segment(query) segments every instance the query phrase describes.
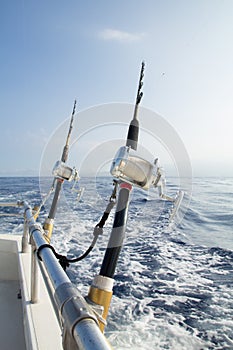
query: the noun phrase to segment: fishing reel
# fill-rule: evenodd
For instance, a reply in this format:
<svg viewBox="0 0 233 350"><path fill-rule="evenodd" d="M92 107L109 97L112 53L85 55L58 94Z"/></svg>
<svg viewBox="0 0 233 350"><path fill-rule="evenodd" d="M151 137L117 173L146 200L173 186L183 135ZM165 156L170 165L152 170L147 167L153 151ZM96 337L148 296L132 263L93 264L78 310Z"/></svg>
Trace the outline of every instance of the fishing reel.
<svg viewBox="0 0 233 350"><path fill-rule="evenodd" d="M57 161L53 169L52 174L57 178L61 180L66 180L70 182L71 180L78 181L80 178L78 172L75 168L71 168L67 166L64 162L60 161Z"/></svg>
<svg viewBox="0 0 233 350"><path fill-rule="evenodd" d="M73 185L71 189L71 192L76 192L77 194L77 199L76 197L77 202L79 202L82 196L84 191L84 187L80 188L78 183L80 179L79 174L76 168L71 168L61 161L57 161L53 169L53 174L55 178L60 180L62 181L66 180L69 182L73 181Z"/></svg>
<svg viewBox="0 0 233 350"><path fill-rule="evenodd" d="M142 158L135 155L131 155L129 152L131 147L123 146L117 152L112 164L110 171L113 176L131 184L141 188L147 190L152 186L158 184L158 176L161 177L158 173L156 164L157 163L153 164L146 160Z"/></svg>
<svg viewBox="0 0 233 350"><path fill-rule="evenodd" d="M159 166L158 162L158 158L156 158L153 164L146 160L135 155L129 155L130 147L126 146L122 146L118 151L112 163L110 171L113 176L121 180L136 186L144 190L148 190L151 186L157 189L159 194L160 199L167 201L173 202L173 206L170 215L169 221L173 220L176 214L179 209L184 196L184 192L179 190L173 198L165 193L166 187L166 181L163 169Z"/></svg>

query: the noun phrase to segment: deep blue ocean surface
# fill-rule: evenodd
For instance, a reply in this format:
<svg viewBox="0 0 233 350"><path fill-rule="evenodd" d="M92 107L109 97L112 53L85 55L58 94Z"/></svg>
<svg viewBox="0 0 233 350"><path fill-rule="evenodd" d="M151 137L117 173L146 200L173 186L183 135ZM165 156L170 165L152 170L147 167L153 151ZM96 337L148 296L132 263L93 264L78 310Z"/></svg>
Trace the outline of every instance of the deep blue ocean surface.
<svg viewBox="0 0 233 350"><path fill-rule="evenodd" d="M126 237L115 276L114 294L110 310L106 334L115 349L169 349L173 350L202 349L233 349L233 178L194 178L192 200L184 218L178 226L169 224L169 215L171 204L158 199L156 192L147 196L142 191L134 190L130 205ZM112 190L112 178L83 178L79 185L86 188L79 203L76 199L77 193L68 184L64 189L58 209L52 243L58 251L71 257L79 255L87 249L92 239L93 228L99 220L106 206ZM0 201L26 200L32 204L37 204L48 191L53 179L24 178L16 177L14 178L0 178ZM113 214L111 214L104 230L104 234L100 236L92 253L84 260L70 267L68 273L72 281L85 295L94 276L98 274L111 229ZM1 224L1 233L12 234L21 234L23 227L23 221L22 216L0 216ZM43 222L49 209L50 200L43 208L39 221ZM168 193L174 194L175 188L172 177L168 182ZM19 213L18 209L1 209L1 213Z"/></svg>

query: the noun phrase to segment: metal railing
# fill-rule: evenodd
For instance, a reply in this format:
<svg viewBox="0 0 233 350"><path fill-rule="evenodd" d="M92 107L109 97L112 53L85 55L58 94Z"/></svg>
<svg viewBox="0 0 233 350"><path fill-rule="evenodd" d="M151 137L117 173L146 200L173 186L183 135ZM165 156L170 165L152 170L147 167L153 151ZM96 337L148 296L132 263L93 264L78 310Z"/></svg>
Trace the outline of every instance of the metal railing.
<svg viewBox="0 0 233 350"><path fill-rule="evenodd" d="M31 207L25 202L17 202L13 203L0 203L0 206L24 206L25 214L24 231L22 239L22 252L28 252L29 248L28 241L30 236L30 243L32 248L31 271L31 302L36 304L39 300L39 267L38 260L42 260L43 267L47 273L54 290L54 305L56 314L59 314L61 321L61 327L63 330L63 347L65 350L70 348L78 350L108 350L112 349L99 327L97 318L91 307L82 296L78 289L74 286L57 260L50 246L43 237L45 233L41 225L35 221Z"/></svg>
<svg viewBox="0 0 233 350"><path fill-rule="evenodd" d="M39 298L37 277L38 273L38 263L37 252L39 248L43 246L39 253L41 259L54 289L54 299L59 313L62 319L62 326L64 329L65 338L70 337L78 349L87 350L110 350L111 347L104 336L101 332L98 325L98 321L90 306L82 296L78 289L73 285L53 253L46 241L43 237L44 233L43 228L34 219L32 210L26 202L24 203L25 215L25 219L27 223L31 239L32 249L32 276L31 293L32 302L36 302ZM64 337L63 339L63 346L66 347Z"/></svg>

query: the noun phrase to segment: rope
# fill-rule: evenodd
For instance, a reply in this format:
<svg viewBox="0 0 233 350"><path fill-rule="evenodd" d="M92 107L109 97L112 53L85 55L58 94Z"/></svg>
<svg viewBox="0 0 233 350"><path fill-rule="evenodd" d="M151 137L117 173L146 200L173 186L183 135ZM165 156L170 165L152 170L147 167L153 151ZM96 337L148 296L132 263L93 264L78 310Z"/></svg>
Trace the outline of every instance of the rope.
<svg viewBox="0 0 233 350"><path fill-rule="evenodd" d="M47 248L51 249L56 258L58 259L60 264L64 270L65 272L67 267L69 267L70 263L74 263L79 261L83 259L91 252L95 245L99 235L103 233L103 228L110 213L116 202L116 196L118 183L115 179L113 182L114 186L114 188L108 204L104 213L98 224L95 226L93 234L94 234L94 237L88 249L80 256L76 258L72 259L68 259L67 257L56 252L55 248L52 245L48 244L44 244L39 247L37 251L37 253L38 259L42 261L42 259L40 256L40 252L43 248Z"/></svg>
<svg viewBox="0 0 233 350"><path fill-rule="evenodd" d="M52 245L48 244L43 244L38 248L37 252L37 256L40 261L42 261L42 258L40 256L40 251L45 248L47 248L51 249L56 258L58 259L60 264L65 271L68 266L69 268L69 264L67 260L66 256L64 256L60 254L58 254L55 250L55 249Z"/></svg>
<svg viewBox="0 0 233 350"><path fill-rule="evenodd" d="M102 217L99 222L95 227L96 228L104 229L103 228L108 218L110 213L114 206L116 202L116 197L118 182L115 180L113 180L113 182L114 188L111 196L109 200L109 202L104 213L103 213Z"/></svg>

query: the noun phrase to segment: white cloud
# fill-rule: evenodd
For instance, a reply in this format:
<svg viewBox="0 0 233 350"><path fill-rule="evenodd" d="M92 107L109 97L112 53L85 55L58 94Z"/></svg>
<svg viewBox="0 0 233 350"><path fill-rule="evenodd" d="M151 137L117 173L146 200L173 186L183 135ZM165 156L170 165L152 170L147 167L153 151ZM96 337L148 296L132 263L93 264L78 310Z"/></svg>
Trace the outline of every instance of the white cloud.
<svg viewBox="0 0 233 350"><path fill-rule="evenodd" d="M142 39L144 35L144 33L132 33L124 31L113 29L107 28L109 29L105 29L100 32L99 33L99 37L104 40L114 41L123 42L133 42L138 41Z"/></svg>

